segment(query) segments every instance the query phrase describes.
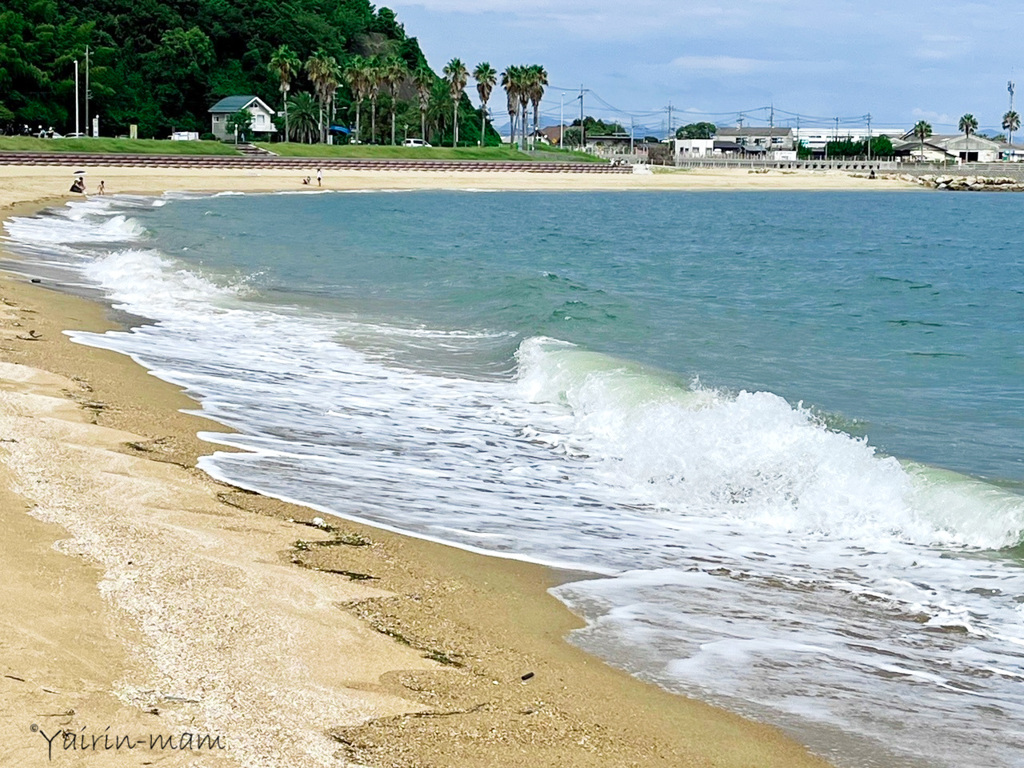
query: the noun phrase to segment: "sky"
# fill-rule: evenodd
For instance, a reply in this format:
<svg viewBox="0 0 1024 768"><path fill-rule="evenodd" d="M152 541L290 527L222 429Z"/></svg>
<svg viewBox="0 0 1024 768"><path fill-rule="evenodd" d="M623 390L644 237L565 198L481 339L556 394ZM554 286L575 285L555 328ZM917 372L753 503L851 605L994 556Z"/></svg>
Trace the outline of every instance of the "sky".
<svg viewBox="0 0 1024 768"><path fill-rule="evenodd" d="M702 120L734 126L742 112L745 125L767 125L774 105L774 124L806 128L833 126L861 127L870 113L873 128L909 128L920 119L931 123L935 133L956 133L960 116L969 112L978 119L981 131L1001 132L1002 115L1009 109L1008 81L1021 79L1015 110L1024 113L1024 3L1017 1L889 0L592 0L386 0L410 35L416 37L435 72L456 56L470 68L485 60L500 72L509 64L543 64L551 84L542 105L542 124L558 124L563 102L567 122L579 114L579 88L583 85L586 114L635 126L637 133L667 134L670 104L673 127ZM507 123L503 92L498 91L490 102L497 127ZM472 80L466 91L477 102Z"/></svg>

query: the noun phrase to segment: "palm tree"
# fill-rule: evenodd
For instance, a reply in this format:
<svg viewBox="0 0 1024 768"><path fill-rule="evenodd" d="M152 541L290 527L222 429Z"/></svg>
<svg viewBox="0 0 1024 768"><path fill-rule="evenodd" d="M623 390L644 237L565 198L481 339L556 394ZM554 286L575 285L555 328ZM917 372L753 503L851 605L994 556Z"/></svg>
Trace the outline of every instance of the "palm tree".
<svg viewBox="0 0 1024 768"><path fill-rule="evenodd" d="M271 73L279 79L279 89L281 93L284 106L285 132L285 142L289 141L289 133L288 94L291 88L291 83L301 68L301 63L295 53L286 45L281 45L272 55L268 67Z"/></svg>
<svg viewBox="0 0 1024 768"><path fill-rule="evenodd" d="M359 56L353 56L344 72L344 76L352 92L356 110L356 121L355 139L358 144L361 138L361 105L366 96L368 87L367 64L366 60Z"/></svg>
<svg viewBox="0 0 1024 768"><path fill-rule="evenodd" d="M442 78L435 78L428 99L427 124L433 126L439 135L443 135L449 128L449 121L452 117L450 88L446 80Z"/></svg>
<svg viewBox="0 0 1024 768"><path fill-rule="evenodd" d="M333 105L333 95L338 86L339 76L339 71L336 60L332 56L328 56L321 49L306 62L305 67L308 76L314 87L315 94L320 107L319 118L320 142L326 142L326 133L324 123L324 112L329 104Z"/></svg>
<svg viewBox="0 0 1024 768"><path fill-rule="evenodd" d="M444 68L443 72L448 83L453 106L453 148L458 146L458 107L468 80L468 71L459 58L453 58Z"/></svg>
<svg viewBox="0 0 1024 768"><path fill-rule="evenodd" d="M924 155L924 143L926 139L932 135L932 126L927 122L922 120L915 124L913 131L913 135L921 141L921 156L923 161Z"/></svg>
<svg viewBox="0 0 1024 768"><path fill-rule="evenodd" d="M292 96L289 100L289 107L291 115L290 131L292 136L302 142L311 142L312 137L318 132L319 109L316 101L309 93L301 92Z"/></svg>
<svg viewBox="0 0 1024 768"><path fill-rule="evenodd" d="M431 93L435 82L435 76L433 72L425 67L421 67L413 74L413 81L417 91L421 121L421 136L425 142L427 141L426 128L427 113L430 106Z"/></svg>
<svg viewBox="0 0 1024 768"><path fill-rule="evenodd" d="M510 143L515 144L516 124L516 117L518 113L519 97L519 92L521 77L521 68L515 65L509 65L501 75L501 85L506 92L507 100L507 109L510 119Z"/></svg>
<svg viewBox="0 0 1024 768"><path fill-rule="evenodd" d="M1012 140L1014 131L1018 130L1020 126L1020 116L1016 111L1011 110L1004 114L1002 121L1002 128L1008 131L1009 137L1008 144L1012 147Z"/></svg>
<svg viewBox="0 0 1024 768"><path fill-rule="evenodd" d="M967 161L969 157L969 137L978 130L978 121L970 112L961 117L958 124L959 130L965 134L965 141L964 160Z"/></svg>
<svg viewBox="0 0 1024 768"><path fill-rule="evenodd" d="M517 89L519 100L519 110L521 119L520 142L520 150L525 149L527 135L527 111L530 101L530 95L532 88L532 81L535 75L529 66L523 66L518 68L519 72L519 81Z"/></svg>
<svg viewBox="0 0 1024 768"><path fill-rule="evenodd" d="M484 62L477 65L472 74L473 78L477 84L477 90L481 103L481 122L480 145L483 148L486 130L487 104L493 89L496 83L497 73L488 62Z"/></svg>
<svg viewBox="0 0 1024 768"><path fill-rule="evenodd" d="M395 146L395 119L397 104L398 90L408 74L404 62L396 58L387 60L382 68L381 76L391 98L390 110L391 130L391 145Z"/></svg>
<svg viewBox="0 0 1024 768"><path fill-rule="evenodd" d="M531 144L535 144L536 140L536 135L539 128L539 106L543 97L545 85L548 85L548 74L542 65L531 65L528 69L528 95L533 107L534 116L533 125L533 134L531 140Z"/></svg>
<svg viewBox="0 0 1024 768"><path fill-rule="evenodd" d="M329 107L328 110L329 119L326 133L329 134L330 127L335 121L335 109L337 92L340 86L343 76L342 71L334 57L328 57L328 72L324 87L328 100Z"/></svg>
<svg viewBox="0 0 1024 768"><path fill-rule="evenodd" d="M380 61L376 56L367 63L366 74L371 102L371 132L370 143L376 143L376 124L377 102L383 81L382 73L383 69Z"/></svg>

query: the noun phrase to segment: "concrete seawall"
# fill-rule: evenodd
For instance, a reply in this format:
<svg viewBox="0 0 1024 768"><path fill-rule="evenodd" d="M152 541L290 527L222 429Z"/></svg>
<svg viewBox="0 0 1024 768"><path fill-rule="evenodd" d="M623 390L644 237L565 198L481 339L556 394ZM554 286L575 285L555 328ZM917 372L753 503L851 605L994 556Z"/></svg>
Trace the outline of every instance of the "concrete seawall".
<svg viewBox="0 0 1024 768"><path fill-rule="evenodd" d="M308 172L312 169L387 171L488 172L567 173L612 174L632 173L631 166L591 163L515 161L511 162L499 161L339 158L213 155L138 155L107 153L58 153L0 152L0 165L39 166L193 168L261 169L282 169Z"/></svg>

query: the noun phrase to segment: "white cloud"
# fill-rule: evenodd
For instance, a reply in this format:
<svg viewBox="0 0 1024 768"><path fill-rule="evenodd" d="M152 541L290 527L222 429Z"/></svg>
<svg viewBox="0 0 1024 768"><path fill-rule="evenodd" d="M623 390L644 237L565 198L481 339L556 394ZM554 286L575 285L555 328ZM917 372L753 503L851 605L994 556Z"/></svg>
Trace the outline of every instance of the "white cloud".
<svg viewBox="0 0 1024 768"><path fill-rule="evenodd" d="M757 59L726 56L683 56L675 59L671 62L672 66L693 72L731 74L744 74L761 71L775 66L777 62Z"/></svg>
<svg viewBox="0 0 1024 768"><path fill-rule="evenodd" d="M714 3L696 4L682 4L668 0L632 0L628 4L617 0L588 0L584 3L567 3L562 0L479 0L475 2L463 0L382 0L401 15L403 10L415 8L438 14L455 14L478 17L485 14L493 14L504 19L505 23L548 31L554 27L565 31L573 38L588 40L627 41L641 44L643 40L655 36L665 37L688 36L706 37L726 29L739 29L749 24L751 13L751 3L758 4L769 0L718 0ZM778 4L784 5L793 0L775 0L775 23L779 24Z"/></svg>
<svg viewBox="0 0 1024 768"><path fill-rule="evenodd" d="M952 125L956 123L959 118L951 116L947 113L942 113L926 110L919 108L914 108L911 113L915 120L924 120L939 125Z"/></svg>

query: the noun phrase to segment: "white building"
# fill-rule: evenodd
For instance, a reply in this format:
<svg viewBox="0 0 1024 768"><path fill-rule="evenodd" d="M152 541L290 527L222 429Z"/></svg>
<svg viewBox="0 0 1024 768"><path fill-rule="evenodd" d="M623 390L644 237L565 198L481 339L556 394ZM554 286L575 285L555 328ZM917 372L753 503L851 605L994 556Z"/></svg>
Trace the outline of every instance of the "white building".
<svg viewBox="0 0 1024 768"><path fill-rule="evenodd" d="M802 143L813 152L823 153L827 144L834 141L846 141L861 142L866 140L869 136L873 138L884 136L895 139L905 134L906 128L871 127L870 134L867 127L853 128L841 127L837 133L836 129L816 128L793 129L796 142Z"/></svg>
<svg viewBox="0 0 1024 768"><path fill-rule="evenodd" d="M736 128L718 128L714 137L721 141L736 143L743 147L745 152L749 153L794 150L796 145L793 129L786 127L740 127Z"/></svg>
<svg viewBox="0 0 1024 768"><path fill-rule="evenodd" d="M227 130L227 120L230 115L242 110L248 110L252 116L251 131L255 133L273 134L278 131L272 119L276 113L264 102L256 96L233 96L222 99L209 109L211 116L211 132L220 140L234 139L234 133Z"/></svg>
<svg viewBox="0 0 1024 768"><path fill-rule="evenodd" d="M682 160L712 157L714 154L714 139L682 139L677 138L672 139L673 151L676 160Z"/></svg>
<svg viewBox="0 0 1024 768"><path fill-rule="evenodd" d="M910 131L902 135L902 141L907 143L902 147L912 159L931 161L949 161L990 163L1004 159L1006 154L1004 145L981 136L973 135L968 137L963 134L934 134L925 140L922 157L921 143Z"/></svg>

